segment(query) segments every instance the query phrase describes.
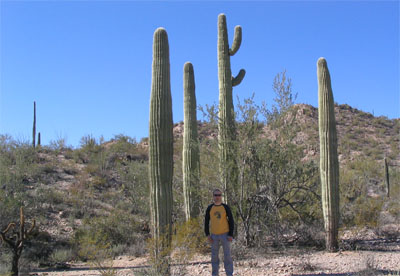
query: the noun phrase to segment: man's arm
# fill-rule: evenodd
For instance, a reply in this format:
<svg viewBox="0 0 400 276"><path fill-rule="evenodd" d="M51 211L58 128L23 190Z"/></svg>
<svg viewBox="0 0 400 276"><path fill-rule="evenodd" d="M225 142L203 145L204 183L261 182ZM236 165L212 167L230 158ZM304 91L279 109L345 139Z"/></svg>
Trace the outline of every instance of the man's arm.
<svg viewBox="0 0 400 276"><path fill-rule="evenodd" d="M213 204L209 205L207 209L205 214L205 218L204 227L205 235L208 236L210 235L209 230L210 213L210 212L212 205Z"/></svg>
<svg viewBox="0 0 400 276"><path fill-rule="evenodd" d="M234 220L230 207L228 205L224 205L227 215L228 219L229 231L228 236L234 237L233 236L234 230Z"/></svg>

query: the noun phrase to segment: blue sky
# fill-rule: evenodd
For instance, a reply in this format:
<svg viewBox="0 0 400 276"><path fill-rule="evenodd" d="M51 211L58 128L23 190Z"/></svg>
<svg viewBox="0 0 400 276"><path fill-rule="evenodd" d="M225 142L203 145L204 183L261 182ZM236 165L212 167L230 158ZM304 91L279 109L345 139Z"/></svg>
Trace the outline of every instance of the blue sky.
<svg viewBox="0 0 400 276"><path fill-rule="evenodd" d="M90 134L98 139L102 134L107 141L120 133L138 139L148 136L149 103L151 82L152 42L155 29L162 26L167 30L170 44L171 82L174 122L183 121L183 65L187 60L193 63L195 74L197 103L201 105L218 103L217 42L217 18L219 13L226 13L230 41L232 41L234 25L242 25L243 34L242 47L231 60L233 75L244 67L246 75L242 83L234 88L234 97L247 98L254 92L256 101L271 104L273 99L272 82L275 75L286 69L293 82L293 91L298 93L297 103L306 103L317 107L317 88L316 63L319 57L326 57L330 71L335 101L372 113L376 116L400 118L399 75L399 1L325 1L300 2L296 1L204 1L200 2L162 1L2 1L0 8L0 134L9 134L20 140L31 140L33 116L33 101L37 102L37 130L42 136L42 144L48 144L50 140L65 138L68 144L77 147L81 137Z"/></svg>

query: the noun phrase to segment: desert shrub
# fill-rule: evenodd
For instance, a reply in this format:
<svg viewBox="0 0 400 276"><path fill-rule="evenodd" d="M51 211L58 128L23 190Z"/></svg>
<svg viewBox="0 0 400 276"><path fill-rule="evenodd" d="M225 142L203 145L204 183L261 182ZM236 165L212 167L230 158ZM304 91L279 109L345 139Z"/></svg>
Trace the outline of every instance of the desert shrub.
<svg viewBox="0 0 400 276"><path fill-rule="evenodd" d="M203 253L208 252L207 239L204 235L203 222L202 217L197 219L192 219L188 221L181 223L175 224L173 228L172 244L173 258L176 262L182 263L186 263L192 259L196 253Z"/></svg>
<svg viewBox="0 0 400 276"><path fill-rule="evenodd" d="M49 188L45 188L41 187L40 189L39 187L36 193L37 201L41 203L41 204L46 203L50 204L53 208L57 206L58 208L60 207L56 205L59 205L65 202L66 198L64 193L58 190L54 189L50 187Z"/></svg>
<svg viewBox="0 0 400 276"><path fill-rule="evenodd" d="M149 262L151 267L134 275L143 275L139 273L156 273L156 271L168 271L169 269L171 275L188 275L183 264L187 264L198 253L205 253L207 250L207 239L204 235L202 224L203 222L201 218L196 219L192 219L188 221L174 224L173 227L170 242L168 242L168 234L161 235L157 241L154 237L147 240L147 248L148 252L154 252L156 244L168 244L159 253L160 258L154 258L154 254L150 254ZM174 263L174 266L169 266Z"/></svg>
<svg viewBox="0 0 400 276"><path fill-rule="evenodd" d="M11 272L11 266L12 254L9 252L7 252L0 247L0 275L5 276L11 276L10 270Z"/></svg>
<svg viewBox="0 0 400 276"><path fill-rule="evenodd" d="M127 156L132 156L130 157L137 155L138 157L141 153L139 148L138 147L136 139L130 137L125 135L119 134L120 135L115 135L113 139L111 139L111 141L110 145L108 149L109 152L123 158L127 158Z"/></svg>
<svg viewBox="0 0 400 276"><path fill-rule="evenodd" d="M101 275L116 275L116 270L112 269L113 261L112 251L112 247L109 241L110 237L105 233L97 229L93 229L93 231L89 232L84 235L80 236L78 240L78 256L82 259L88 261L91 265L93 267L99 270Z"/></svg>
<svg viewBox="0 0 400 276"><path fill-rule="evenodd" d="M61 135L57 135L60 136L55 140L50 140L48 148L56 155L66 150L71 149L71 147L67 145L67 141L66 137L61 137Z"/></svg>
<svg viewBox="0 0 400 276"><path fill-rule="evenodd" d="M132 275L137 276L163 276L162 274L158 272L153 268L145 268L141 269L133 271L134 274Z"/></svg>
<svg viewBox="0 0 400 276"><path fill-rule="evenodd" d="M382 198L374 198L362 196L356 200L352 209L353 209L354 218L353 219L355 226L361 226L377 227L378 223L379 216L382 210L383 202Z"/></svg>
<svg viewBox="0 0 400 276"><path fill-rule="evenodd" d="M0 230L4 230L8 223L12 221L18 221L19 215L19 209L21 205L26 206L28 210L34 201L29 194L30 189L33 188L32 183L39 178L39 171L37 163L38 159L37 153L29 142L20 141L16 141L9 136L5 135L0 135Z"/></svg>
<svg viewBox="0 0 400 276"><path fill-rule="evenodd" d="M135 243L140 238L141 226L133 216L125 211L116 209L113 209L109 215L89 218L84 218L81 226L75 231L73 239L73 244L79 247L81 240L89 239L95 233L99 233L95 235L101 235L110 245L110 249L118 245L126 245L127 247Z"/></svg>
<svg viewBox="0 0 400 276"><path fill-rule="evenodd" d="M148 197L149 191L148 168L148 164L137 161L133 161L124 166L118 166L118 172L121 178L121 188L122 192L127 200L128 200L132 207L132 212L148 217L149 215L149 204L143 204L149 201Z"/></svg>
<svg viewBox="0 0 400 276"><path fill-rule="evenodd" d="M126 254L130 255L131 256L139 257L144 255L147 253L146 242L145 238L141 239L136 240L136 242L128 247L128 245L125 249ZM145 234L144 238L146 236Z"/></svg>
<svg viewBox="0 0 400 276"><path fill-rule="evenodd" d="M50 254L49 259L52 263L64 263L72 261L74 258L73 250L70 248L58 248L60 249L56 249Z"/></svg>

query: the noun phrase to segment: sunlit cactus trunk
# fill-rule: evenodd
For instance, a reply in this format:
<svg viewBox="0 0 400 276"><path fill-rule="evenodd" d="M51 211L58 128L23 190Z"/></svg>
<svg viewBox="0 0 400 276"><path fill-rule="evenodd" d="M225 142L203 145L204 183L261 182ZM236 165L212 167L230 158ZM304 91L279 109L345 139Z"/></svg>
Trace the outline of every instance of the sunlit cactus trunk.
<svg viewBox="0 0 400 276"><path fill-rule="evenodd" d="M170 73L169 50L168 38L166 30L162 28L158 28L154 33L153 48L152 83L150 105L149 142L149 165L150 187L150 200L152 227L152 233L155 241L154 248L154 258L159 261L160 265L157 269L166 276L165 265L168 260L164 253L169 246L170 242L172 227L172 206L173 202L172 193L173 161L173 130L172 105L170 83Z"/></svg>
<svg viewBox="0 0 400 276"><path fill-rule="evenodd" d="M317 63L318 89L318 97L319 103L318 108L319 118L320 156L320 173L321 181L322 203L325 230L326 234L326 250L333 252L338 250L338 235L339 213L339 166L337 148L338 147L334 107L334 101L332 92L330 75L325 58L320 58Z"/></svg>
<svg viewBox="0 0 400 276"><path fill-rule="evenodd" d="M223 13L218 16L218 66L219 88L219 113L218 136L221 181L225 192L226 200L229 204L232 195L238 182L238 169L236 161L236 136L235 117L232 92L232 87L240 84L246 73L242 68L237 76L232 78L230 59L240 48L242 37L241 26L235 26L234 41L231 49L229 49L228 34L227 30L226 17Z"/></svg>
<svg viewBox="0 0 400 276"><path fill-rule="evenodd" d="M184 125L183 148L183 183L184 199L186 220L198 217L200 212L200 192L199 188L200 176L200 165L199 146L196 111L197 111L195 91L195 83L193 65L187 61L184 66L183 84L184 90Z"/></svg>
<svg viewBox="0 0 400 276"><path fill-rule="evenodd" d="M387 197L390 198L390 183L389 168L387 160L387 158L384 158L384 170L385 180L387 192Z"/></svg>

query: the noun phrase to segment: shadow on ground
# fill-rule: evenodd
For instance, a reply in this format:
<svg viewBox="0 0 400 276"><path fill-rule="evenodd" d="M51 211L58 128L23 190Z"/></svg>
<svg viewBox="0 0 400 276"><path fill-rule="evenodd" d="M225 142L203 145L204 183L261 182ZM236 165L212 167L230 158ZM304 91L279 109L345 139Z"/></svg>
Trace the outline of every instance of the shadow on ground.
<svg viewBox="0 0 400 276"><path fill-rule="evenodd" d="M43 273L60 272L67 271L65 272L82 271L95 271L99 269L100 268L88 267L70 267L72 268L60 269L56 269L52 268L46 269L36 269L32 270L29 274L24 274L27 275L35 275L35 273ZM112 267L112 269L117 270L129 269L133 270L146 268L150 268L150 266L148 265L142 265L138 266L132 266L116 267ZM177 266L196 265L207 264L211 264L211 262L190 262L192 263L180 264L174 264L171 266ZM104 268L107 269L111 269L109 266L108 268ZM22 275L20 272L20 276Z"/></svg>
<svg viewBox="0 0 400 276"><path fill-rule="evenodd" d="M291 274L291 276L369 276L388 275L399 275L399 271L381 270L374 270L372 271L362 271L358 272L338 273L318 273L298 274Z"/></svg>

